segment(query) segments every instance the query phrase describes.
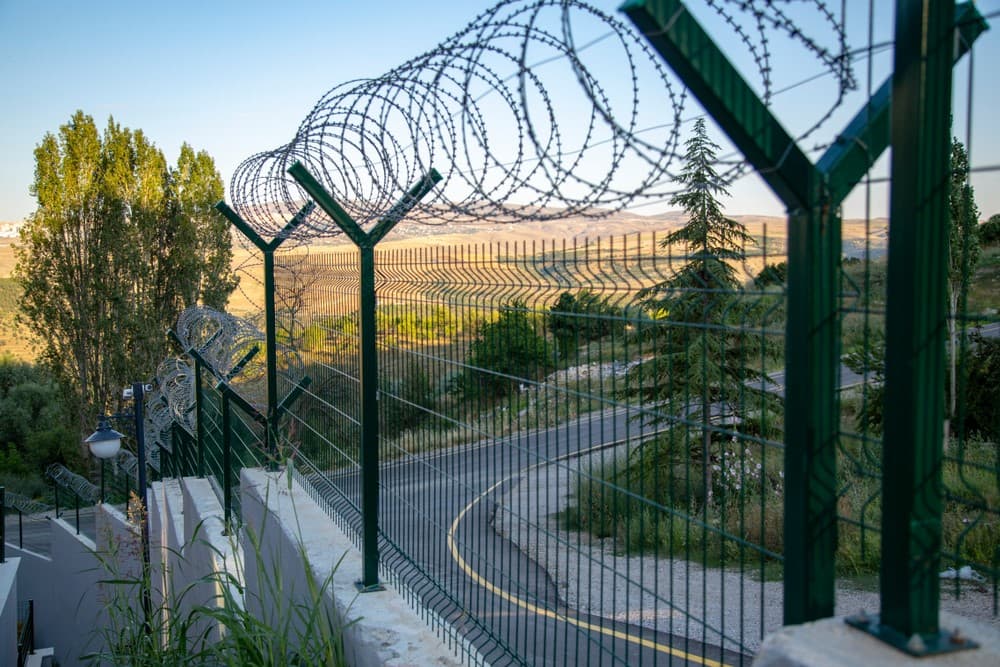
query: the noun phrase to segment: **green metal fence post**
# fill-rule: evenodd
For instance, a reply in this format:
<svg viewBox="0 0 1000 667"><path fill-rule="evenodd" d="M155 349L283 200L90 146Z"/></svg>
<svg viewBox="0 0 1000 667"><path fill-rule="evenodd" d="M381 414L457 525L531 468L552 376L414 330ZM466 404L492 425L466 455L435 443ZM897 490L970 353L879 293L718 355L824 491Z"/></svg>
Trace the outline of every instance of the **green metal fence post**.
<svg viewBox="0 0 1000 667"><path fill-rule="evenodd" d="M366 588L378 584L377 568L378 558L377 542L379 509L378 504L378 376L374 247L367 243L359 246L360 264L359 288L360 292L359 332L360 336L361 426L362 496L363 535L362 540L366 552L362 584Z"/></svg>
<svg viewBox="0 0 1000 667"><path fill-rule="evenodd" d="M943 429L947 276L948 272L952 61L955 48L953 0L897 1L893 92L890 224L887 296L883 459L883 511L880 583L881 605L878 619L855 618L848 621L915 656L966 648L973 643L939 632L939 572L941 543Z"/></svg>
<svg viewBox="0 0 1000 667"><path fill-rule="evenodd" d="M225 534L229 534L231 525L232 503L232 430L230 408L230 395L228 390L224 389L221 392L221 421L223 453L222 469L222 482L223 490Z"/></svg>
<svg viewBox="0 0 1000 667"><path fill-rule="evenodd" d="M837 517L836 510L836 447L839 424L836 393L839 353L838 288L841 238L839 217L817 197L808 208L789 213L787 303L790 316L786 324L785 473L787 501L785 505L785 624L833 616Z"/></svg>
<svg viewBox="0 0 1000 667"><path fill-rule="evenodd" d="M433 169L422 179L366 233L333 198L302 164L297 162L288 171L310 196L334 221L355 244L360 254L359 298L361 382L361 441L363 578L358 583L359 590L366 592L383 589L378 582L379 459L378 454L379 431L378 416L378 372L374 249L380 240L404 217L407 212L441 180L440 174Z"/></svg>
<svg viewBox="0 0 1000 667"><path fill-rule="evenodd" d="M262 252L264 261L265 311L265 334L267 389L267 423L265 429L265 449L269 458L269 467L274 468L277 464L277 436L276 429L278 400L277 387L277 366L276 319L274 269L274 253L296 228L301 225L314 208L314 204L310 201L299 211L271 241L266 241L246 222L221 200L215 208L221 213L250 241Z"/></svg>

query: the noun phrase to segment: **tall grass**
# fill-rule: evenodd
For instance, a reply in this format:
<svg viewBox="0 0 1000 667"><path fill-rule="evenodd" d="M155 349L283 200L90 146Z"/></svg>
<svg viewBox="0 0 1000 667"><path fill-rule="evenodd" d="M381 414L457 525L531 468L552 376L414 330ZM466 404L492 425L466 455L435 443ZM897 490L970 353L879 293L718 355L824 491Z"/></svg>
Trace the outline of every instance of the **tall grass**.
<svg viewBox="0 0 1000 667"><path fill-rule="evenodd" d="M299 563L264 562L261 543L255 533L245 526L246 544L254 555L255 570L250 573L259 586L259 604L270 611L262 619L250 611L246 574L241 558L228 558L202 536L200 525L191 541L180 552L168 551L185 567L184 550L195 544L209 549L217 562L230 562L232 571L211 571L178 590L154 590L152 611L148 625L140 602L142 589L171 578L171 571L154 572L147 581L126 564L137 562L137 541L112 543L110 551L98 555L107 576L100 581L107 623L95 630L94 644L102 648L82 657L90 665L191 667L198 666L337 666L346 664L342 638L344 624L333 606L330 591L336 566L324 580L315 578L302 545L298 546ZM285 589L286 568L301 568L307 584L303 600L291 601ZM206 586L217 593L210 600L196 601ZM230 538L232 554L238 551L234 536Z"/></svg>

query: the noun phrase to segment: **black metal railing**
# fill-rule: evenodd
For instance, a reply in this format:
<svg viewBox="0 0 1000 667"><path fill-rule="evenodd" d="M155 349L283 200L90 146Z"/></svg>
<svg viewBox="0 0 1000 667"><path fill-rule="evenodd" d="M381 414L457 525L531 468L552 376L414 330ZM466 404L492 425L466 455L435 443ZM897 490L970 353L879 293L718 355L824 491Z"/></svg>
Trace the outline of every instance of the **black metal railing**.
<svg viewBox="0 0 1000 667"><path fill-rule="evenodd" d="M18 667L23 667L26 663L28 655L33 654L35 649L34 606L34 601L30 599L19 605L17 644L17 663Z"/></svg>

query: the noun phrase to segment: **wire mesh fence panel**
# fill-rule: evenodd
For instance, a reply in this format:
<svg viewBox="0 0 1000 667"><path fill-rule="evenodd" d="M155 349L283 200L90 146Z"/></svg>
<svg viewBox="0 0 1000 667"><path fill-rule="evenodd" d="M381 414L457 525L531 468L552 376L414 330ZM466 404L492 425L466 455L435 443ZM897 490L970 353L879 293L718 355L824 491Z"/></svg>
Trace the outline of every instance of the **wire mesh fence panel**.
<svg viewBox="0 0 1000 667"><path fill-rule="evenodd" d="M998 335L997 238L990 235L990 211L980 211L976 189L993 188L1000 184L995 157L988 144L976 151L974 90L985 86L984 72L976 70L977 53L990 49L989 40L968 38L968 31L979 26L982 19L960 4L956 10L956 53L964 54L955 66L949 152L938 157L949 163L947 230L946 324L934 334L943 345L944 422L935 425L936 447L944 451L939 470L941 486L940 540L912 554L912 563L934 561L937 569L926 576L940 579L940 609L983 620L995 619L998 611L998 580L1000 561L1000 467L996 395ZM880 596L873 587L881 569L910 567L907 563L885 562L882 545L885 464L884 449L887 337L887 303L904 297L889 286L891 222L880 216L888 198L886 170L882 167L869 171L857 192L865 207L853 236L859 239L843 258L840 304L842 360L840 390L840 427L838 453L838 594L840 611L879 610ZM926 266L921 264L914 279L926 287L918 298L924 303L933 298L932 284L927 287ZM928 411L930 406L910 403L905 409L915 416ZM863 86L872 92L878 83L869 67Z"/></svg>
<svg viewBox="0 0 1000 667"><path fill-rule="evenodd" d="M384 562L422 607L453 623L487 661L629 662L665 664L698 655L739 663L752 653L766 629L781 624L781 514L781 361L785 293L780 281L769 283L766 229L756 229L729 263L701 267L695 283L681 284L676 276L699 259L652 233L577 243L508 244L378 252L379 418L381 474L380 523ZM307 401L290 415L298 439L297 468L317 489L328 489L351 527L357 519L356 270L352 252L293 258L297 274L317 277L298 313L310 376L316 377Z"/></svg>
<svg viewBox="0 0 1000 667"><path fill-rule="evenodd" d="M198 472L198 442L195 435L176 425L171 436L174 440L175 462L175 471L177 477L195 476Z"/></svg>
<svg viewBox="0 0 1000 667"><path fill-rule="evenodd" d="M222 419L222 397L220 393L208 387L202 387L202 404L201 417L203 421L202 431L204 439L202 445L204 454L205 474L213 483L221 503L223 491L224 465L224 439Z"/></svg>
<svg viewBox="0 0 1000 667"><path fill-rule="evenodd" d="M943 460L944 493L941 552L942 608L948 609L966 597L978 596L981 616L996 618L1000 610L1000 388L1000 221L1000 212L988 209L991 194L1000 186L1000 166L992 139L982 133L983 124L989 122L982 112L981 97L996 81L988 67L994 43L985 38L969 45L968 57L955 68L950 165L948 287L948 329L946 333L945 444ZM995 6L986 19L994 23L1000 15ZM967 22L979 26L977 17L969 16ZM961 605L963 614L972 605Z"/></svg>
<svg viewBox="0 0 1000 667"><path fill-rule="evenodd" d="M410 91L428 62L450 68L458 41L362 87L330 91L289 145L252 156L239 167L231 190L237 210L220 207L245 235L279 232L272 245L255 242L269 264L279 243L347 233L361 252L283 252L263 283L279 314L267 328L268 368L257 358L247 381L260 405L264 378L278 452L363 548L367 587L374 520L383 569L472 662L587 664L747 664L768 630L841 612L904 606L936 623L938 561L945 592L996 616L1000 559L997 362L996 216L981 225L972 184L996 184L995 146L973 143L976 42L985 25L974 4L924 3L935 19L918 21L914 3L840 5L813 0L793 10L762 4L648 0L621 8L638 32L602 17L604 35L625 44L633 85L631 126L618 126L605 88L589 77L570 36L574 3L560 3L561 31L524 31L518 75L492 80L521 82L521 93L504 97L533 146L557 125L549 94L537 90L550 114L529 114L524 82L540 83L524 54L532 39L566 47L564 56L612 135L587 134L581 150L541 151L539 171L520 172L536 158L485 161L513 191L461 170L460 149L426 152L453 157L444 177L417 158L387 159L386 170L406 168L369 203L341 178L349 158L320 137L359 131L382 101L408 115L382 84ZM639 186L609 187L625 158L617 151L605 178L587 184L588 200L619 211L636 202L683 207L690 215L664 233L548 243L512 243L381 251L372 249L407 212L419 221L559 219L582 204L558 176L526 208L505 196L552 174L583 174L583 152L619 142L640 153L654 175ZM728 220L710 197L753 168L789 212L781 231ZM218 392L205 390L202 423L206 465L220 479L232 474L227 436L246 454L262 444L255 430L235 432ZM657 147L636 138L640 71L648 63L674 104L667 138ZM447 146L475 138L473 153L487 152L484 118L466 89L413 107L441 112L459 99L468 122L440 137ZM791 52L819 59L823 73L774 87L776 67ZM693 136L680 147L681 103L689 91L717 126L695 117ZM953 63L969 69L956 75L949 169L942 149ZM339 103L371 96L364 119L339 126ZM423 144L424 130L401 142L380 126L384 155ZM508 39L506 4L476 20ZM811 100L805 86L832 75L832 102ZM453 80L434 65L435 83L476 80L477 62ZM468 179L465 199L449 200L448 180ZM950 175L946 234L938 176ZM688 86L676 101L663 62ZM717 159L711 137L723 134L728 154ZM425 127L423 113L403 123L409 130ZM377 448L379 485L368 464ZM417 177L423 185L397 200Z"/></svg>
<svg viewBox="0 0 1000 667"><path fill-rule="evenodd" d="M280 433L289 461L324 502L339 509L338 517L355 537L360 525L360 406L358 358L359 342L357 307L358 299L358 263L355 254L346 253L334 255L302 256L283 254L276 271L277 327L291 348L300 350L304 359L304 372L313 381L284 418ZM286 392L292 387L284 386L281 391Z"/></svg>
<svg viewBox="0 0 1000 667"><path fill-rule="evenodd" d="M230 443L231 449L228 481L232 514L238 521L241 516L241 495L240 491L241 473L242 468L257 468L263 466L266 459L264 440L264 429L263 425L244 413L238 408L232 406Z"/></svg>

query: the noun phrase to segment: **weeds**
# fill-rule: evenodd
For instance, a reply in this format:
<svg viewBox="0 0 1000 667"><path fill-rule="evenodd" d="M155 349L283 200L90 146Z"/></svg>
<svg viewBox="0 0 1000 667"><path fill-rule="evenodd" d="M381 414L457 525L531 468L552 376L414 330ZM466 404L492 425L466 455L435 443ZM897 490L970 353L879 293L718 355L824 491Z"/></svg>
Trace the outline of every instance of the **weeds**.
<svg viewBox="0 0 1000 667"><path fill-rule="evenodd" d="M185 569L184 552L193 547L208 549L216 563L229 562L233 567L209 572L178 589L156 585L177 580L164 565L147 580L129 564L138 562L138 540L113 541L107 553L96 554L108 576L100 581L107 621L95 634L94 641L103 648L82 657L90 665L155 666L252 666L269 667L277 665L328 666L345 665L342 637L343 623L332 604L330 592L336 567L323 581L315 577L302 544L297 545L299 561L290 567L303 574L306 589L294 591L300 598L292 600L288 579L289 563L265 559L258 534L244 526L244 548L249 548L254 566L246 572L243 559L229 557L203 535L204 524L199 524L191 541L179 551L166 550ZM138 602L143 587L153 587L154 606L148 622ZM240 547L231 535L229 549L238 554ZM251 593L247 576L256 586L257 593ZM205 600L204 590L215 591Z"/></svg>

